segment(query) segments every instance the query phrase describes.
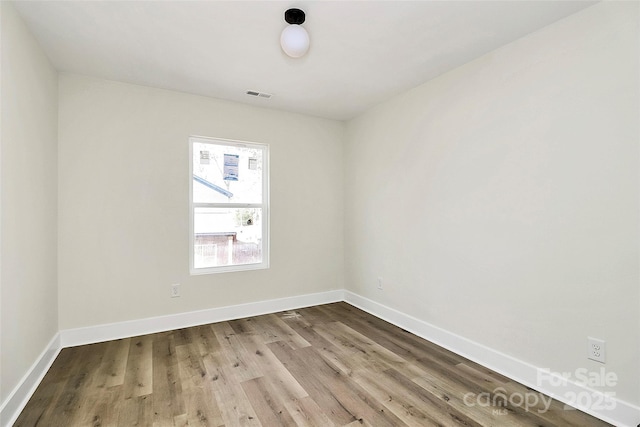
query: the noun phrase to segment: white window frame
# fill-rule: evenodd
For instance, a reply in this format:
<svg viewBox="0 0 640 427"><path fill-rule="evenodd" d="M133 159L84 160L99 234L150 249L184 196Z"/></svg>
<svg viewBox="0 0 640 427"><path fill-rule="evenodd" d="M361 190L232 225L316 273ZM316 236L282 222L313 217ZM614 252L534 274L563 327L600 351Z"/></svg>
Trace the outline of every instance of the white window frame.
<svg viewBox="0 0 640 427"><path fill-rule="evenodd" d="M269 228L269 148L268 144L198 136L189 136L189 143L189 224L189 259L191 275L199 275L232 272L265 269L269 268L269 255L270 249ZM240 147L247 147L261 150L263 155L262 196L262 203L195 203L193 199L193 149L195 143L202 143ZM223 208L262 208L262 262L258 263L218 266L202 268L195 268L195 238L194 221L195 209L200 207Z"/></svg>

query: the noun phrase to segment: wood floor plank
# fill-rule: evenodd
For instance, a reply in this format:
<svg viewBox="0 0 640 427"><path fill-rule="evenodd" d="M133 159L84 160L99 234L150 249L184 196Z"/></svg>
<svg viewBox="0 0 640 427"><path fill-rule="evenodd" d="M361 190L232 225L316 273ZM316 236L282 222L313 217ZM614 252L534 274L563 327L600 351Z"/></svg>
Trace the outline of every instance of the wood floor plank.
<svg viewBox="0 0 640 427"><path fill-rule="evenodd" d="M344 324L384 346L388 345L390 350L408 360L429 356L436 357L442 362L452 365L469 361L463 357L448 351L435 344L420 338L407 331L355 308L345 303L335 303L320 306L319 309L341 316L339 320Z"/></svg>
<svg viewBox="0 0 640 427"><path fill-rule="evenodd" d="M57 357L54 361L51 368L42 382L53 382L60 383L66 381L74 371L80 362L80 359L84 356L83 351L83 345L78 347L70 347L61 349L61 350Z"/></svg>
<svg viewBox="0 0 640 427"><path fill-rule="evenodd" d="M204 386L193 386L183 388L183 393L188 424L191 426L210 427L216 427L224 425L224 423L221 412L215 400L215 397L211 388Z"/></svg>
<svg viewBox="0 0 640 427"><path fill-rule="evenodd" d="M311 369L287 344L280 342L267 344L271 350L291 373L332 422L337 425L345 425L358 419L344 407L334 395L322 378L318 378Z"/></svg>
<svg viewBox="0 0 640 427"><path fill-rule="evenodd" d="M15 427L36 426L45 426L47 420L51 420L54 416L53 412L56 407L56 403L62 394L63 388L62 382L44 381L38 386L38 392L29 400L30 409L22 412L14 425Z"/></svg>
<svg viewBox="0 0 640 427"><path fill-rule="evenodd" d="M554 425L588 425L590 416L580 411L569 409L563 404L548 397L537 391L527 387L514 381L509 381L502 383L497 383L496 388L487 384L495 384L493 376L484 372L485 367L480 370L473 366L468 366L465 364L459 364L456 369L464 372L467 377L473 379L479 384L483 384L485 389L492 390L500 389L508 396L518 395L519 396L525 396L520 407L528 410L533 413L539 418ZM591 424L605 426L609 424L602 422L600 424L595 420L591 420ZM512 399L512 402L518 403L520 399Z"/></svg>
<svg viewBox="0 0 640 427"><path fill-rule="evenodd" d="M107 388L124 384L124 380L129 351L130 347L131 339L122 339L109 342L107 346L100 366L97 373L94 378L94 381L98 387L103 387Z"/></svg>
<svg viewBox="0 0 640 427"><path fill-rule="evenodd" d="M224 355L224 359L240 382L245 381L262 376L263 373L259 365L256 364L254 359L247 357L248 353L238 338L235 332L227 322L220 322L222 323L212 324L211 327L221 347L221 351Z"/></svg>
<svg viewBox="0 0 640 427"><path fill-rule="evenodd" d="M327 416L318 405L311 397L308 396L303 398L290 400L284 403L287 409L298 426L305 427L311 427L320 426L333 427L335 425Z"/></svg>
<svg viewBox="0 0 640 427"><path fill-rule="evenodd" d="M299 366L304 370L311 371L316 379L325 385L335 399L355 420L366 419L376 426L396 426L402 424L396 416L385 410L384 406L377 401L357 384L335 367L331 365L310 347L294 350L294 358L298 359ZM294 375L299 382L303 377L298 368L298 375ZM310 391L310 396L317 400ZM278 342L273 344L282 344Z"/></svg>
<svg viewBox="0 0 640 427"><path fill-rule="evenodd" d="M274 314L265 316L264 322L254 323L254 327L259 331L263 331L265 335L264 343L269 343L277 341L283 341L290 345L294 349L307 347L311 345L302 337L295 332L287 323L282 320L280 316L286 316L288 313L279 313L278 315ZM258 329L255 325L258 325L262 328Z"/></svg>
<svg viewBox="0 0 640 427"><path fill-rule="evenodd" d="M16 421L15 426L31 426L64 425L72 422L76 417L81 418L83 414L78 414L78 409L87 397L84 393L91 381L91 376L87 373L99 366L101 357L95 345L79 347L67 348L62 350L52 365L48 373L29 402L33 405L34 411L23 411Z"/></svg>
<svg viewBox="0 0 640 427"><path fill-rule="evenodd" d="M253 333L238 334L238 338L247 352L247 357L253 359L255 364L260 366L263 373L263 377L269 380L276 392L288 399L298 399L309 396L304 389L295 379L291 373L287 370L276 356L272 353L267 344L263 342L260 336Z"/></svg>
<svg viewBox="0 0 640 427"><path fill-rule="evenodd" d="M119 410L118 425L121 426L147 426L152 424L153 415L152 402L153 396L146 394L148 395L136 396L124 399L121 403L121 409Z"/></svg>
<svg viewBox="0 0 640 427"><path fill-rule="evenodd" d="M220 409L215 399L214 392L210 385L212 381L206 368L201 351L201 344L196 339L192 339L190 344L181 345L176 347L179 374L181 381L182 395L189 425L200 426L218 426L224 424ZM194 328L193 333L206 333L202 330ZM206 340L211 340L208 336Z"/></svg>
<svg viewBox="0 0 640 427"><path fill-rule="evenodd" d="M287 427L296 425L295 421L287 410L282 398L264 377L260 377L242 383L242 386L247 396L261 423L265 426L282 426Z"/></svg>
<svg viewBox="0 0 640 427"><path fill-rule="evenodd" d="M522 427L550 427L554 425L541 419L530 412L524 411L507 403L504 407L500 405L503 401L500 391L492 391L488 393L487 398L489 402L498 402L498 404L486 406L478 404L472 399L465 399L465 395L472 392L458 386L439 381L436 377L423 378L422 377L411 379L419 385L432 394L436 394L442 396L452 408L470 418L483 425L492 425L492 424ZM469 405L469 401L476 404ZM479 395L474 393L475 397Z"/></svg>
<svg viewBox="0 0 640 427"><path fill-rule="evenodd" d="M220 411L222 420L226 426L260 426L261 424L242 387L236 373L237 371L230 367L228 363L220 363L220 361L211 355L206 355L203 360L208 373L208 378L207 383L211 388L216 403Z"/></svg>
<svg viewBox="0 0 640 427"><path fill-rule="evenodd" d="M192 343L192 339L193 333L191 328L182 328L177 330L173 331L174 338L176 347L178 346Z"/></svg>
<svg viewBox="0 0 640 427"><path fill-rule="evenodd" d="M556 425L585 425L589 424L605 426L609 424L603 422L599 423L583 412L566 408L567 406L558 401L552 400L541 393L516 382L508 380L504 381L497 381L495 373L487 369L476 364L470 366L467 364L458 364L457 369L464 372L464 375L478 383L484 385L484 388L494 390L497 388L503 389L507 395L512 395L516 394L530 397L526 402L529 410L537 414L538 417Z"/></svg>
<svg viewBox="0 0 640 427"><path fill-rule="evenodd" d="M461 364L451 367L436 363L431 359L421 359L417 361L426 373L420 378L412 379L421 385L428 384L438 384L440 388L446 392L451 401L451 406L459 405L458 399L463 399L465 394L470 393L477 396L482 395L488 396L491 402L503 403L506 383L494 388L485 383L477 383L473 377L465 374L460 368ZM473 407L475 416L489 412L492 417L499 417L502 422L511 422L515 425L530 426L541 426L554 425L543 418L538 417L534 413L513 405L509 404L502 406L481 407L477 405ZM467 414L468 404L465 409L460 411Z"/></svg>
<svg viewBox="0 0 640 427"><path fill-rule="evenodd" d="M14 425L19 427L134 426L172 427L181 426L231 427L238 426L348 426L352 427L407 426L516 426L601 427L609 424L576 410L567 410L561 402L527 404L512 400L503 405L480 405L466 398L484 393L488 399L499 403L507 396L535 396L536 391L347 304L342 302L200 326L65 349L61 351Z"/></svg>
<svg viewBox="0 0 640 427"><path fill-rule="evenodd" d="M97 370L100 365L102 358L102 349L105 347L101 344L93 344L77 348L78 358L76 362L71 368L68 379L63 387L62 392L49 416L42 420L42 425L46 425L50 422L53 424L65 425L66 422L70 425L80 424L85 414L80 410L89 408L88 402L91 394L95 389L90 387L92 380L92 376Z"/></svg>
<svg viewBox="0 0 640 427"><path fill-rule="evenodd" d="M426 393L416 393L412 387L394 380L384 373L373 373L368 375L356 374L353 379L391 411L407 425L416 427L425 426L456 425L479 427L481 425L468 419L462 420L460 416L453 417L449 416L450 409L446 402L435 396L430 396ZM421 395L428 397L420 399ZM415 389L419 387L414 384ZM464 422L457 423L460 420Z"/></svg>
<svg viewBox="0 0 640 427"><path fill-rule="evenodd" d="M122 395L122 386L115 386L104 389L100 389L89 395L88 404L85 409L80 411L82 415L77 424L96 427L118 425L119 416L123 404Z"/></svg>
<svg viewBox="0 0 640 427"><path fill-rule="evenodd" d="M345 354L337 354L337 366L342 366L346 368L344 372L366 391L373 396L376 401L381 403L406 424L415 426L440 425L461 425L473 425L473 423L453 423L448 413L442 410L449 405L444 402L438 402L437 398L430 400L416 401L406 394L402 394L403 387L399 384L389 380L383 375L385 371L392 370L394 366L412 376L421 371L414 369L403 369L407 367L406 362L383 357L375 361L377 354L374 346L369 352L360 351L350 357ZM433 405L434 401L439 403Z"/></svg>
<svg viewBox="0 0 640 427"><path fill-rule="evenodd" d="M310 307L304 308L296 311L302 315L311 325L333 322L332 321L340 320L340 313L335 314L323 309L325 307L331 306L331 304L326 304L326 305ZM343 308L349 307L347 303Z"/></svg>
<svg viewBox="0 0 640 427"><path fill-rule="evenodd" d="M148 395L152 393L153 380L152 359L152 344L153 336L148 335L132 338L129 350L124 381L124 398L126 399Z"/></svg>
<svg viewBox="0 0 640 427"><path fill-rule="evenodd" d="M196 345L201 356L209 354L217 354L223 351L222 347L211 327L211 325L202 325L200 326L196 326L189 329L190 335L190 342Z"/></svg>
<svg viewBox="0 0 640 427"><path fill-rule="evenodd" d="M175 427L185 427L189 426L188 417L187 419L187 414L180 414L182 415L175 416L172 421L173 423L172 425ZM156 425L153 426L156 427Z"/></svg>
<svg viewBox="0 0 640 427"><path fill-rule="evenodd" d="M341 364L343 359L341 350L333 343L326 339L315 330L313 328L310 324L299 323L293 324L290 323L291 327L308 342L312 344L313 348L326 359L329 360L337 366L344 372L348 372L348 367ZM322 324L318 323L316 324L319 326Z"/></svg>
<svg viewBox="0 0 640 427"><path fill-rule="evenodd" d="M345 427L375 427L375 426L371 424L366 420L356 420L344 426Z"/></svg>
<svg viewBox="0 0 640 427"><path fill-rule="evenodd" d="M180 380L182 388L197 387L201 386L206 380L207 371L202 358L195 344L185 344L187 345L176 346L175 349L178 363Z"/></svg>
<svg viewBox="0 0 640 427"><path fill-rule="evenodd" d="M172 426L174 417L185 413L184 398L182 391L182 382L180 376L178 361L178 357L175 346L175 336L172 334L167 334L156 337L152 344L153 358L152 375L154 400L153 401L154 420L153 421L155 427Z"/></svg>
<svg viewBox="0 0 640 427"><path fill-rule="evenodd" d="M241 319L237 321L228 322L236 334L244 334L248 333L260 335L263 343L271 343L277 341L283 341L288 343L294 349L311 345L295 332L281 317L287 319L292 313L286 312L261 316L259 321L255 321L255 318Z"/></svg>
<svg viewBox="0 0 640 427"><path fill-rule="evenodd" d="M367 369L379 372L392 368L399 370L411 378L423 374L423 370L420 367L410 363L398 355L388 350L374 341L346 326L340 322L334 322L314 328L319 333L342 349L347 352L352 352L357 361L362 363L367 362ZM357 369L362 364L357 364L349 369Z"/></svg>
<svg viewBox="0 0 640 427"><path fill-rule="evenodd" d="M382 373L381 383L386 385L390 390L402 389L406 391L402 395L401 400L407 399L412 407L417 408L424 408L429 413L429 417L445 425L473 426L476 427L481 425L481 424L448 404L448 400L441 394L436 394L430 393L413 382L394 369L390 369Z"/></svg>
<svg viewBox="0 0 640 427"><path fill-rule="evenodd" d="M228 321L229 325L231 326L235 333L240 334L246 333L255 332L255 327L254 329L253 324L256 318L248 317L250 318L246 318Z"/></svg>

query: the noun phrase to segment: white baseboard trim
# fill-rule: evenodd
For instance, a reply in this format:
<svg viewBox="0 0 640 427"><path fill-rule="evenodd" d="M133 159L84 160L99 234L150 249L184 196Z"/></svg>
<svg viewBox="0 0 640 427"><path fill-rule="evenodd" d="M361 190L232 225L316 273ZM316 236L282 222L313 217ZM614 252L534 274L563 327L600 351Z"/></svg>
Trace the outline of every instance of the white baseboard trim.
<svg viewBox="0 0 640 427"><path fill-rule="evenodd" d="M636 427L640 421L640 408L630 403L605 397L600 403L613 409L600 409L573 403L565 396L580 396L581 392L595 397L598 393L580 384L569 381L546 381L550 384L539 385L540 368L527 363L435 326L347 290L334 290L325 292L269 300L203 310L82 328L62 330L54 336L49 344L0 407L0 427L7 427L13 424L41 381L62 348L124 338L247 317L335 302L344 301L367 312L510 378L603 420L621 427Z"/></svg>
<svg viewBox="0 0 640 427"><path fill-rule="evenodd" d="M335 302L344 301L344 290L334 290L325 292L248 303L164 316L59 331L23 378L0 407L0 427L9 427L13 424L35 391L62 348L75 346L183 328L193 326L272 313L282 311Z"/></svg>
<svg viewBox="0 0 640 427"><path fill-rule="evenodd" d="M0 407L0 426L5 427L11 426L16 420L18 416L26 405L61 350L59 333L56 333L52 339L34 363L5 400Z"/></svg>
<svg viewBox="0 0 640 427"><path fill-rule="evenodd" d="M344 301L344 290L334 290L325 292L261 301L176 314L94 326L72 329L60 330L61 347L69 347L94 343L165 331L253 316L335 302Z"/></svg>
<svg viewBox="0 0 640 427"><path fill-rule="evenodd" d="M532 365L430 324L426 322L346 290L344 301L371 314L464 357L555 399L612 424L622 427L637 427L640 422L640 408L630 403L606 396L574 381L564 381L558 374L552 378L541 372L541 368ZM584 396L589 399L577 399L577 403L570 398ZM587 405L581 404L581 400L587 401Z"/></svg>

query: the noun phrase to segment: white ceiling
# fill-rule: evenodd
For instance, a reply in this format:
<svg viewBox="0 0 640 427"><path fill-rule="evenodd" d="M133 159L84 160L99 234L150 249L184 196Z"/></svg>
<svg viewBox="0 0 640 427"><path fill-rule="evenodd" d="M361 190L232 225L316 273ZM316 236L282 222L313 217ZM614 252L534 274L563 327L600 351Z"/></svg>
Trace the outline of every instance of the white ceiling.
<svg viewBox="0 0 640 427"><path fill-rule="evenodd" d="M16 7L58 70L185 92L334 119L349 119L378 103L588 6L595 2L569 1L293 1L16 1ZM291 7L302 8L308 16L304 26L310 34L311 46L307 55L300 59L289 58L280 49L279 36L286 24L283 18L284 11ZM270 100L246 96L247 89L274 94Z"/></svg>

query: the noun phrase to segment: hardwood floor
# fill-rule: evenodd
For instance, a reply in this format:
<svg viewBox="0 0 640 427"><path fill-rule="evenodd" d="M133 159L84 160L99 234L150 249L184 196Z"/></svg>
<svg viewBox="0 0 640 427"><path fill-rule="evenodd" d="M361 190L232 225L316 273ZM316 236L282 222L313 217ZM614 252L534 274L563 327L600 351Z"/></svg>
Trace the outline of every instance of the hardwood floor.
<svg viewBox="0 0 640 427"><path fill-rule="evenodd" d="M508 396L542 396L532 390L344 303L326 305L90 345L63 349L15 424L19 426L297 426L603 426L608 424L576 410L565 410L563 404L553 401L546 412L542 401L527 409L513 405L521 401ZM478 405L478 396L490 397L495 406ZM501 407L502 395L512 402Z"/></svg>

